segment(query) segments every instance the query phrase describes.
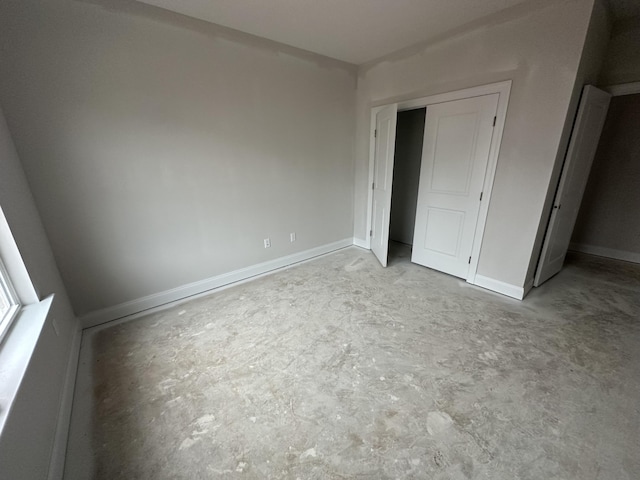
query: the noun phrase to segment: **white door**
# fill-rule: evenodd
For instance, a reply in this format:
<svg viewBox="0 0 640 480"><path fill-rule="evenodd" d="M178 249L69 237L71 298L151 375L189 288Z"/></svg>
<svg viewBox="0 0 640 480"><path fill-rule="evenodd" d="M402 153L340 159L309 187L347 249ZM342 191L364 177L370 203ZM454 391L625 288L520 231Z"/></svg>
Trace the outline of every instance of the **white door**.
<svg viewBox="0 0 640 480"><path fill-rule="evenodd" d="M412 255L412 262L466 279L468 274L485 176L491 145L499 94L487 95L427 106L424 137Z"/></svg>
<svg viewBox="0 0 640 480"><path fill-rule="evenodd" d="M538 286L550 278L561 270L569 245L592 164L597 148L606 117L611 95L588 84L584 88L561 176L544 242L539 264L533 285Z"/></svg>
<svg viewBox="0 0 640 480"><path fill-rule="evenodd" d="M373 195L371 242L371 249L384 268L387 266L390 216L396 131L397 117L397 104L393 104L378 111L376 118Z"/></svg>

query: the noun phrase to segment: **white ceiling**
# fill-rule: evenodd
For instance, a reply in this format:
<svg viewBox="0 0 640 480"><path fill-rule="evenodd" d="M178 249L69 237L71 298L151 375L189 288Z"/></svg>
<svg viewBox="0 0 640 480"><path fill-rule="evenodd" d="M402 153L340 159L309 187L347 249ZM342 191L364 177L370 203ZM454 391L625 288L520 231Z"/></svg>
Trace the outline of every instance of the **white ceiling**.
<svg viewBox="0 0 640 480"><path fill-rule="evenodd" d="M145 3L310 51L355 64L361 64L398 50L432 38L463 25L517 4L533 0L139 0Z"/></svg>
<svg viewBox="0 0 640 480"><path fill-rule="evenodd" d="M425 41L514 5L539 0L138 0L145 3L303 49L357 65L376 59L403 48ZM607 0L615 19L640 15L640 0Z"/></svg>

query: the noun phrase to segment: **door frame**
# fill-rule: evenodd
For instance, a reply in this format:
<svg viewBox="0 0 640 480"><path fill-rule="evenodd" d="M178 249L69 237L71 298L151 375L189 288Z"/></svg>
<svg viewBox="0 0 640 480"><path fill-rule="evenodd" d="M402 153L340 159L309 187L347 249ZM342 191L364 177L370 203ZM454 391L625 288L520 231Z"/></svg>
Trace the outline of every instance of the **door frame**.
<svg viewBox="0 0 640 480"><path fill-rule="evenodd" d="M640 93L640 82L632 82L628 83L611 85L603 87L597 87L611 94L613 97L620 96L636 94Z"/></svg>
<svg viewBox="0 0 640 480"><path fill-rule="evenodd" d="M502 137L506 120L506 116L512 81L505 81L422 97L409 99L397 102L389 102L371 108L369 156L367 223L367 233L365 247L371 249L371 238L369 234L372 227L373 182L375 161L375 139L376 117L379 110L394 103L398 104L398 112L427 107L430 105L498 93L499 95L496 119L483 186L483 200L480 206L472 250L470 267L466 281L475 285L479 259L493 187Z"/></svg>

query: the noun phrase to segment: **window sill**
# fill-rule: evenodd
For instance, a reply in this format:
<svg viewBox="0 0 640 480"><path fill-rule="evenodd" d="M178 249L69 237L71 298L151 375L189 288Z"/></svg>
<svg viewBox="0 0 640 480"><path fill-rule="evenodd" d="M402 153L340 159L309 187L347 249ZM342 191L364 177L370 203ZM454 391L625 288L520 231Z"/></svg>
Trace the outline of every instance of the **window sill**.
<svg viewBox="0 0 640 480"><path fill-rule="evenodd" d="M0 345L0 435L4 428L19 389L43 328L53 300L53 294L40 302L22 307L9 330Z"/></svg>

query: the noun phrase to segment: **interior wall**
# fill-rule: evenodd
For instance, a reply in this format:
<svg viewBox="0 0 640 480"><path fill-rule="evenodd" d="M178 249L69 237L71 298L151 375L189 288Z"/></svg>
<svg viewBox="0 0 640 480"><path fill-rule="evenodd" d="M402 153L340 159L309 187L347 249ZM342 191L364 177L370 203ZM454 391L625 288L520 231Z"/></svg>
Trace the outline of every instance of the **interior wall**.
<svg viewBox="0 0 640 480"><path fill-rule="evenodd" d="M608 114L589 178L572 238L572 249L640 262L640 219L637 214L640 210L640 120L640 94L612 98Z"/></svg>
<svg viewBox="0 0 640 480"><path fill-rule="evenodd" d="M370 110L372 106L511 79L513 83L478 269L479 274L510 285L524 287L548 190L562 138L564 125L570 106L593 5L593 1L567 0L528 3L507 10L485 21L440 41L408 49L360 68L358 78L357 108L356 179L354 227L356 237L365 238L366 229Z"/></svg>
<svg viewBox="0 0 640 480"><path fill-rule="evenodd" d="M79 332L79 325L73 313L24 173L19 160L2 111L0 109L0 204L33 284L40 298L55 294L49 317L45 324L0 438L0 478L21 479L47 478L65 380L74 338ZM55 319L59 330L56 334L51 322Z"/></svg>
<svg viewBox="0 0 640 480"><path fill-rule="evenodd" d="M608 9L602 0L595 0L586 35L574 84L572 91L560 141L545 198L526 278L526 284L531 285L538 265L553 205L572 132L582 92L585 85L597 85L604 63L611 34L611 20Z"/></svg>
<svg viewBox="0 0 640 480"><path fill-rule="evenodd" d="M353 236L353 176L355 69L349 65L135 2L116 0L9 0L0 4L0 99L76 313L80 315ZM271 238L271 248L264 249L263 238ZM296 232L296 243L289 242L289 233Z"/></svg>
<svg viewBox="0 0 640 480"><path fill-rule="evenodd" d="M640 17L635 17L623 21L619 21L614 24L605 60L599 81L601 85L614 85L640 81L640 42Z"/></svg>
<svg viewBox="0 0 640 480"><path fill-rule="evenodd" d="M391 211L390 218L390 240L412 245L417 204L417 200L424 134L426 107L407 111L399 112L397 118L396 139L394 161Z"/></svg>

